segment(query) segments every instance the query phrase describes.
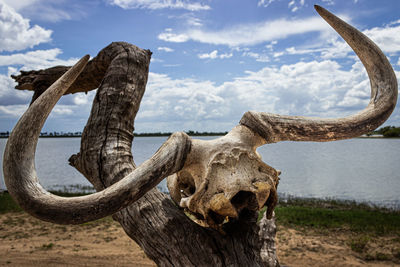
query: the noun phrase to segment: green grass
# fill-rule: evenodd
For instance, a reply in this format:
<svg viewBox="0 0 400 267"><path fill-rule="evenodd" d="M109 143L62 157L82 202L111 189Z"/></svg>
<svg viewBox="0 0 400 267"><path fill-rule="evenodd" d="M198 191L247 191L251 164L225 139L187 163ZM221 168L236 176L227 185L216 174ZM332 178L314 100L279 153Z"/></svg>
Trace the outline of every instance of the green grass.
<svg viewBox="0 0 400 267"><path fill-rule="evenodd" d="M3 214L9 212L19 212L23 210L19 207L19 206L14 200L9 193L5 192L1 193L0 194L0 214ZM55 191L51 191L51 193L61 196L66 197L68 197L81 196L85 194L81 193L75 193L67 192Z"/></svg>
<svg viewBox="0 0 400 267"><path fill-rule="evenodd" d="M279 203L275 210L277 224L282 225L300 228L308 228L324 230L349 230L359 234L378 235L400 235L400 212L382 208L372 207L365 204L359 204L349 201L310 199L288 199ZM8 193L0 193L0 213L15 212L21 211L21 209L14 201ZM61 196L69 197L82 195L82 193L75 193L55 191L51 192ZM357 246L363 244L362 240L354 240L354 247L357 251ZM260 213L260 217L265 210Z"/></svg>
<svg viewBox="0 0 400 267"><path fill-rule="evenodd" d="M282 225L300 228L310 228L324 230L349 230L358 233L381 235L400 235L400 212L390 210L383 208L372 207L365 204L358 204L354 202L348 201L308 199L293 199L280 203L275 210L277 224Z"/></svg>
<svg viewBox="0 0 400 267"><path fill-rule="evenodd" d="M22 210L18 205L12 198L9 194L4 192L5 193L0 193L0 214L6 213L9 212L15 212L22 211Z"/></svg>

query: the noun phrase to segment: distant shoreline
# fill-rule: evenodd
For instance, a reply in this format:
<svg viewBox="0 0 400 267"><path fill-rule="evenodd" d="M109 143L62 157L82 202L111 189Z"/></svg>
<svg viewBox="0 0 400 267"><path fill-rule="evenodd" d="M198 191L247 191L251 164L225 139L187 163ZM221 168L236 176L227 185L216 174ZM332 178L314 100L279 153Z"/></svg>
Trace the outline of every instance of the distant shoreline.
<svg viewBox="0 0 400 267"><path fill-rule="evenodd" d="M191 131L187 132L184 132L190 136L222 136L227 134L229 132L198 132ZM167 137L174 133L171 132L168 132L164 133L134 133L134 137ZM69 138L82 137L81 133L76 135L74 134L61 134L53 135L55 134L51 135L40 135L39 138ZM1 136L0 134L0 138L7 138L10 136L6 135Z"/></svg>
<svg viewBox="0 0 400 267"><path fill-rule="evenodd" d="M185 132L190 136L223 136L227 134L227 132ZM166 137L170 136L173 132L169 133L134 133L134 137ZM81 135L42 135L38 137L41 138L80 138L83 136ZM364 138L377 139L399 139L400 137L386 137L382 135L373 135L369 136L361 135L363 136L356 137L354 138L359 138L366 139ZM10 136L0 136L0 139L6 139Z"/></svg>

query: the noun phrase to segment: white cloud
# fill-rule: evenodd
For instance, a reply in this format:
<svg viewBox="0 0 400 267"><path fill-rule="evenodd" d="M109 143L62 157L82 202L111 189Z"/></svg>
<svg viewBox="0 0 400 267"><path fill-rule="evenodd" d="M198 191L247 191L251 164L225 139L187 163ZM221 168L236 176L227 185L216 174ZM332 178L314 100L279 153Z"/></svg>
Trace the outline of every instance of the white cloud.
<svg viewBox="0 0 400 267"><path fill-rule="evenodd" d="M160 63L165 61L163 60L158 58L152 57L151 58L151 63L158 63L156 62Z"/></svg>
<svg viewBox="0 0 400 267"><path fill-rule="evenodd" d="M332 0L322 0L323 3L327 5L333 5L336 3ZM357 3L357 0L354 0L354 3Z"/></svg>
<svg viewBox="0 0 400 267"><path fill-rule="evenodd" d="M157 50L160 51L169 52L173 52L174 50L174 49L167 47L158 47Z"/></svg>
<svg viewBox="0 0 400 267"><path fill-rule="evenodd" d="M188 17L186 20L187 24L192 26L199 27L203 25L202 21L201 20L201 19L194 17Z"/></svg>
<svg viewBox="0 0 400 267"><path fill-rule="evenodd" d="M396 24L392 24L392 26L381 27L377 27L367 30L362 33L366 34L369 37L384 51L388 53L400 51L400 24L398 23Z"/></svg>
<svg viewBox="0 0 400 267"><path fill-rule="evenodd" d="M10 78L10 74L14 72L14 70L11 70L7 76L2 74L0 74L0 106L6 106L15 105L26 104L30 99L32 95L32 93L27 91L15 90L14 88L16 84L13 79Z"/></svg>
<svg viewBox="0 0 400 267"><path fill-rule="evenodd" d="M30 7L30 6L39 4L41 0L17 0L19 1L11 0L2 0L2 2L3 2L14 9L14 10L19 11L25 8Z"/></svg>
<svg viewBox="0 0 400 267"><path fill-rule="evenodd" d="M27 48L31 48L41 43L45 43L51 41L51 37L52 31L44 29L38 25L30 26L29 20L24 18L19 14L15 12L12 8L1 2L0 3L0 51L11 51L22 50Z"/></svg>
<svg viewBox="0 0 400 267"><path fill-rule="evenodd" d="M338 36L332 36L324 39L320 37L319 41L311 46L289 47L283 51L275 52L274 57L278 57L286 54L293 55L316 54L320 54L322 59L335 59L348 57L351 52L353 51L347 43L343 41L343 39ZM383 27L377 27L365 30L362 32L371 39L381 48L384 53L395 54L400 52L400 22L393 22Z"/></svg>
<svg viewBox="0 0 400 267"><path fill-rule="evenodd" d="M167 8L172 9L183 9L192 11L209 10L210 6L202 4L198 2L187 1L183 0L109 0L110 4L118 6L124 9L163 9Z"/></svg>
<svg viewBox="0 0 400 267"><path fill-rule="evenodd" d="M201 59L212 59L221 58L219 59L229 58L233 56L233 54L232 53L218 54L219 53L218 50L215 50L209 53L200 54L197 56Z"/></svg>
<svg viewBox="0 0 400 267"><path fill-rule="evenodd" d="M370 89L368 77L361 63L357 62L352 66L350 71L344 71L337 62L330 60L322 60L283 65L279 67L267 67L254 72L248 71L245 75L218 85L210 81L186 78L182 79L173 79L165 74L150 73L147 89L137 119L137 131L171 131L184 130L217 131L228 130L237 124L244 112L251 110L255 110L281 114L326 117L341 117L349 115L363 109L369 103Z"/></svg>
<svg viewBox="0 0 400 267"><path fill-rule="evenodd" d="M50 116L59 115L69 115L73 114L73 109L72 111L71 107L63 105L58 105L54 107L52 111L52 115Z"/></svg>
<svg viewBox="0 0 400 267"><path fill-rule="evenodd" d="M377 44L384 53L393 53L400 52L400 25L396 24L392 24L392 25L384 27L377 27L363 31L364 34L368 36L371 40ZM350 47L343 40L338 38L335 38L328 41L328 45L322 49L322 57L327 59L331 58L335 58L346 57L352 51Z"/></svg>
<svg viewBox="0 0 400 267"><path fill-rule="evenodd" d="M305 0L301 0L297 1L295 0L291 0L288 4L288 8L291 9L292 12L295 12L299 10L299 8L303 7L305 3Z"/></svg>
<svg viewBox="0 0 400 267"><path fill-rule="evenodd" d="M305 0L292 0L288 1L288 8L293 12L295 12L299 10L299 8L303 7L305 4ZM273 3L277 0L259 0L257 4L257 6L267 7ZM328 1L332 1L330 0L322 0L323 2Z"/></svg>
<svg viewBox="0 0 400 267"><path fill-rule="evenodd" d="M9 115L15 118L17 118L21 117L28 107L28 104L23 104L25 105L0 105L0 115L3 114Z"/></svg>
<svg viewBox="0 0 400 267"><path fill-rule="evenodd" d="M265 46L269 51L273 51L274 46L278 43L275 39L274 41L272 41L267 45Z"/></svg>
<svg viewBox="0 0 400 267"><path fill-rule="evenodd" d="M18 0L19 1L11 0L1 0L6 4L11 7L19 13L23 15L32 19L43 21L57 22L63 20L68 20L80 18L86 16L86 12L92 8L93 6L98 5L94 2L86 1L74 1L72 4L72 1L67 2L64 0Z"/></svg>
<svg viewBox="0 0 400 267"><path fill-rule="evenodd" d="M165 32L160 34L159 33L158 38L161 40L169 42L175 42L177 43L186 42L191 38L185 34L175 34L171 32Z"/></svg>
<svg viewBox="0 0 400 267"><path fill-rule="evenodd" d="M243 24L235 25L229 28L216 31L197 29L190 29L186 31L175 33L170 29L165 30L165 31L157 36L161 40L171 42L186 42L191 40L203 43L218 45L238 46L243 45L254 45L265 42L275 41L293 35L301 34L309 32L322 32L330 30L328 25L319 17L309 17L311 18L293 20L281 19L273 21L267 21L259 23Z"/></svg>
<svg viewBox="0 0 400 267"><path fill-rule="evenodd" d="M256 59L256 61L261 62L269 62L270 60L268 56L264 54L255 53L255 52L246 51L241 55L244 56L250 57Z"/></svg>
<svg viewBox="0 0 400 267"><path fill-rule="evenodd" d="M258 1L257 6L267 7L271 4L277 0L259 0L259 3Z"/></svg>
<svg viewBox="0 0 400 267"><path fill-rule="evenodd" d="M78 106L81 105L91 105L91 103L95 95L95 91L90 91L84 94L82 93L74 94L73 96L73 100L74 104Z"/></svg>
<svg viewBox="0 0 400 267"><path fill-rule="evenodd" d="M0 66L23 65L23 70L42 69L47 68L58 65L72 65L79 59L75 58L71 58L67 60L62 60L57 57L63 52L59 48L53 48L55 49L43 50L38 50L32 51L25 53L19 53L8 55L0 55Z"/></svg>

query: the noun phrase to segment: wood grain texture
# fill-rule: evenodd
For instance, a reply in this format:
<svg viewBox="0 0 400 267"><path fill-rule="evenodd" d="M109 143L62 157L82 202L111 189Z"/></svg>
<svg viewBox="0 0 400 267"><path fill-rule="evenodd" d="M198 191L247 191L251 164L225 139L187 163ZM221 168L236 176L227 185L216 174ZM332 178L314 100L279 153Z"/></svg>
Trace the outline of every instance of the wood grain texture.
<svg viewBox="0 0 400 267"><path fill-rule="evenodd" d="M120 222L126 233L141 246L146 254L160 266L278 266L274 249L266 258L261 256L263 243L266 235L270 247L274 247L275 231L260 231L260 226L256 223L257 213L243 216L237 221L230 224L226 236L213 229L203 228L192 221L178 208L168 196L154 188L133 204L117 213L112 217ZM108 187L135 169L131 153L131 149L135 117L145 90L150 54L132 45L125 43L115 43L106 48L103 53L113 54L115 57L109 67L95 97L90 117L83 133L80 153L71 157L70 163L88 178L98 191ZM275 229L274 220L268 220L269 229ZM275 260L271 260L271 255L275 255Z"/></svg>
<svg viewBox="0 0 400 267"><path fill-rule="evenodd" d="M188 136L184 133L174 133L149 160L145 161L140 167L133 170L117 182L104 188L100 192L86 196L71 198L60 197L47 192L41 185L34 166L36 144L42 127L50 112L56 103L82 71L87 63L90 56L86 56L71 68L35 101L24 114L12 132L7 142L4 160L4 171L7 188L11 194L24 209L31 214L43 220L63 224L77 224L105 217L120 210L138 199L155 186L166 176L172 174L181 169L190 150L191 142ZM118 56L114 56L116 60L110 64L114 67L119 64L126 65L124 61L122 63L118 61ZM144 88L147 72L137 79L142 79L142 87ZM120 149L119 140L111 140L116 149ZM112 76L116 74L110 71L108 75ZM146 67L145 63L136 62ZM113 167L118 164L109 165Z"/></svg>

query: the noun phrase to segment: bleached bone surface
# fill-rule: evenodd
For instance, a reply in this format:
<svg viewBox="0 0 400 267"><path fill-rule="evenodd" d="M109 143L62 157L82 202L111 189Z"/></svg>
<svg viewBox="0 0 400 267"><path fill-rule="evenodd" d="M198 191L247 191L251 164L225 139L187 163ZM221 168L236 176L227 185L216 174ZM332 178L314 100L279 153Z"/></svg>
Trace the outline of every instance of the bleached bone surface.
<svg viewBox="0 0 400 267"><path fill-rule="evenodd" d="M263 162L256 151L257 147L265 143L264 139L244 126L237 126L224 137L213 140L192 140L192 147L185 164L182 170L167 178L168 186L172 199L181 207L186 209L196 216L203 224L213 227L217 227L230 218L237 218L243 209L255 210L261 209L266 203L268 207L268 215L271 215L277 199L276 190L279 172Z"/></svg>

